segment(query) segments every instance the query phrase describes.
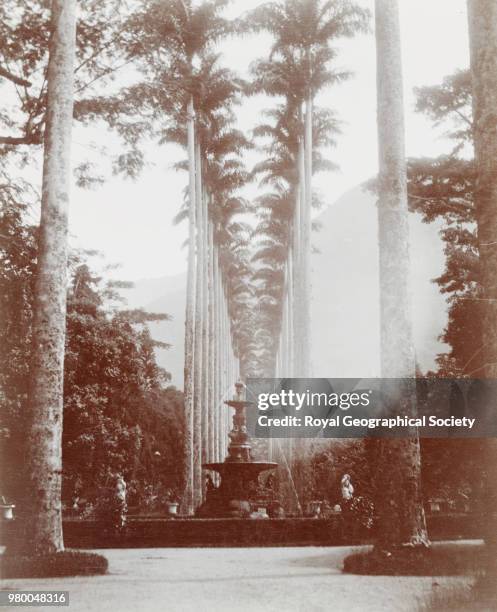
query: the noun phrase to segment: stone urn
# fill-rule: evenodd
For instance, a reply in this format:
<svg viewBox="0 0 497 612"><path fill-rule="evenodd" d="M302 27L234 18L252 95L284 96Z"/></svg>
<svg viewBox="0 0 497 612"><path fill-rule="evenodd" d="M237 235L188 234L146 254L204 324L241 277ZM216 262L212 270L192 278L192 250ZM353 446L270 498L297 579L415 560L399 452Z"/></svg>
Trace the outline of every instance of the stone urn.
<svg viewBox="0 0 497 612"><path fill-rule="evenodd" d="M166 502L166 507L167 515L169 516L173 516L173 517L178 515L179 502Z"/></svg>
<svg viewBox="0 0 497 612"><path fill-rule="evenodd" d="M324 503L320 500L314 500L308 503L308 511L307 513L309 517L314 518L320 518L322 509L322 503Z"/></svg>
<svg viewBox="0 0 497 612"><path fill-rule="evenodd" d="M13 509L14 511L15 505L13 504L0 504L1 515L3 520L13 520L14 518L14 514Z"/></svg>

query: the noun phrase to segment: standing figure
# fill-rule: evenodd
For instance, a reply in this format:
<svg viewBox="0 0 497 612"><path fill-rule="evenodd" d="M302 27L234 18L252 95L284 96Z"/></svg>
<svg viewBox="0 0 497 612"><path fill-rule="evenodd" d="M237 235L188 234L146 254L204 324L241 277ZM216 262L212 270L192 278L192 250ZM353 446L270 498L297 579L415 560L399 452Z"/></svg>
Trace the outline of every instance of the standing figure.
<svg viewBox="0 0 497 612"><path fill-rule="evenodd" d="M215 484L211 474L210 473L206 475L205 481L206 493L208 494L212 492L217 488Z"/></svg>
<svg viewBox="0 0 497 612"><path fill-rule="evenodd" d="M341 480L341 489L342 497L346 505L350 505L352 499L354 494L354 488L351 482L351 478L349 474L344 474Z"/></svg>
<svg viewBox="0 0 497 612"><path fill-rule="evenodd" d="M127 498L127 486L122 474L117 474L115 490L114 520L114 526L119 530L123 529L126 525L127 505L126 496Z"/></svg>
<svg viewBox="0 0 497 612"><path fill-rule="evenodd" d="M353 518L353 511L352 513L353 504L354 488L352 484L350 474L344 474L341 480L341 494L342 498L341 509L346 531L349 532L349 537L355 537L356 527L357 527Z"/></svg>

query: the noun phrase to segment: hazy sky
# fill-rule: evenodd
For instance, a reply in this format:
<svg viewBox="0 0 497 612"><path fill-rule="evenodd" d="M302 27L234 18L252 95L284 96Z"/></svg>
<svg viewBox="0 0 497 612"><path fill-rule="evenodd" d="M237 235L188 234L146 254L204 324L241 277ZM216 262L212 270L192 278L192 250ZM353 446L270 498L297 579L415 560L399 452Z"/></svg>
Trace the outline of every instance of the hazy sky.
<svg viewBox="0 0 497 612"><path fill-rule="evenodd" d="M102 251L106 262L122 264L120 270L113 273L120 278L132 280L178 274L186 269L186 251L180 248L186 237L186 226L173 227L172 220L179 208L187 177L185 173L176 173L170 166L184 155L179 148L172 146L157 147L151 144L148 148L148 158L151 164L136 182L111 177L103 187L91 191L73 188L71 206L70 225L73 244ZM407 152L409 156L435 155L441 152L445 145L442 135L432 129L429 122L413 111L413 87L438 83L448 74L469 64L465 0L400 0L405 91ZM340 43L339 67L353 71L354 76L347 82L319 95L318 104L334 109L343 123L343 134L330 156L340 167L340 172L322 174L315 182L328 205L332 204L342 193L375 174L377 168L375 106L375 55L374 38L372 34ZM246 76L250 62L264 54L270 38L259 36L224 42L220 50L226 53L224 64ZM108 132L78 128L74 132L73 156L75 162L92 152L92 147L108 146L109 151L115 151L117 140ZM261 110L275 102L261 97L247 101L239 110L239 126L248 133L257 123ZM264 2L255 0L234 0L229 16L235 16ZM359 4L373 8L374 0L360 0ZM256 187L250 187L247 195L256 194Z"/></svg>

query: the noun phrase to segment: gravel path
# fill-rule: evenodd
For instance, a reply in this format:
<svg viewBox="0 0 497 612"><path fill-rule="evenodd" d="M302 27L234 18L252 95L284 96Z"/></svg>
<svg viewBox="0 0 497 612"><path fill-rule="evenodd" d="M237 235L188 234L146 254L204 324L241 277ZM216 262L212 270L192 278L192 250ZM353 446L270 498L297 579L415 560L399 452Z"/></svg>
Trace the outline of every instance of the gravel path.
<svg viewBox="0 0 497 612"><path fill-rule="evenodd" d="M315 548L304 548L134 549L117 549L98 551L109 559L109 572L106 576L36 580L5 580L0 582L1 589L12 588L23 590L69 590L70 602L69 611L118 612L248 611L252 612L377 611L407 612L419 610L420 603L425 601L433 587L468 583L466 578L396 577L353 576L340 573L343 559L353 549L345 547Z"/></svg>

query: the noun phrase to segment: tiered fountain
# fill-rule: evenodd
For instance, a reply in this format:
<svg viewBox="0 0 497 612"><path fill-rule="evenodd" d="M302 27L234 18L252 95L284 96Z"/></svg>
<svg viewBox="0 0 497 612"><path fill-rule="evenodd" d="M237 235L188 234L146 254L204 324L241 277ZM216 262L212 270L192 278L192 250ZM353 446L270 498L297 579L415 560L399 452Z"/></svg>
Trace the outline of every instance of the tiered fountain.
<svg viewBox="0 0 497 612"><path fill-rule="evenodd" d="M279 464L272 462L257 461L253 459L246 424L246 408L254 403L242 399L243 383L236 383L236 399L223 402L235 410L233 417L233 428L229 434L228 455L223 462L206 463L201 466L206 470L211 470L218 473L221 480L219 486L215 487L210 480L206 493L206 501L198 508L197 516L205 518L246 518L265 515L268 505L273 501L273 493L269 487L263 487L259 479L260 474L266 471L275 469Z"/></svg>

